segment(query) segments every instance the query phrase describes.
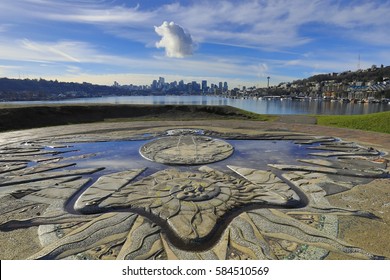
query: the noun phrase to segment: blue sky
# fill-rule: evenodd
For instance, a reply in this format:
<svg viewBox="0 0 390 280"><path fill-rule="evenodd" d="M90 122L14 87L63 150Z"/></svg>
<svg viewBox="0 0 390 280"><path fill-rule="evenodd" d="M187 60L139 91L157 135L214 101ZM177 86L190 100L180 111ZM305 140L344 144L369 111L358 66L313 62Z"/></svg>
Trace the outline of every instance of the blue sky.
<svg viewBox="0 0 390 280"><path fill-rule="evenodd" d="M369 68L372 64L390 66L390 1L370 0L365 1L327 0L244 0L208 1L96 0L0 0L0 77L57 79L63 81L88 82L111 85L115 80L122 84L149 84L160 76L164 76L168 82L182 79L187 82L206 79L210 82L227 81L230 86L265 86L269 75L271 84L291 81L319 73L338 72L357 69L360 55L360 68Z"/></svg>

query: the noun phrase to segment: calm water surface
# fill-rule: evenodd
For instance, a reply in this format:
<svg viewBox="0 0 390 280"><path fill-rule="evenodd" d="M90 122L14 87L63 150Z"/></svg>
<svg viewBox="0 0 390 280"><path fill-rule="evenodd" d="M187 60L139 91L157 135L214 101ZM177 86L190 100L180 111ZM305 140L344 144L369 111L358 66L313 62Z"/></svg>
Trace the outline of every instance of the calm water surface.
<svg viewBox="0 0 390 280"><path fill-rule="evenodd" d="M299 114L312 114L335 115L347 115L366 114L386 111L390 111L390 104L360 104L333 102L315 101L277 100L238 99L233 99L221 97L209 96L123 96L119 97L83 98L58 101L41 101L19 102L11 102L6 104L74 104L78 103L111 104L129 104L174 105L211 105L218 106L227 105L260 114L274 114L278 115Z"/></svg>
<svg viewBox="0 0 390 280"><path fill-rule="evenodd" d="M152 140L134 140L132 141L90 142L88 143L68 143L76 151L63 154L65 162L69 158L71 163L75 161L71 157L86 154L91 154L94 156L77 159L77 168L99 168L103 167L106 169L96 174L88 177L96 177L95 179L102 175L132 169L148 168L143 175L149 175L161 170L169 168L179 169L183 171L195 171L202 165L189 165L187 166L169 165L148 161L140 155L139 150L142 146ZM295 144L291 141L253 140L224 140L231 144L234 148L233 155L221 161L206 165L222 171L229 171L226 165L233 165L264 170L269 169L268 164L296 164L296 158L314 158L309 154L314 150L308 150L306 145L301 145Z"/></svg>

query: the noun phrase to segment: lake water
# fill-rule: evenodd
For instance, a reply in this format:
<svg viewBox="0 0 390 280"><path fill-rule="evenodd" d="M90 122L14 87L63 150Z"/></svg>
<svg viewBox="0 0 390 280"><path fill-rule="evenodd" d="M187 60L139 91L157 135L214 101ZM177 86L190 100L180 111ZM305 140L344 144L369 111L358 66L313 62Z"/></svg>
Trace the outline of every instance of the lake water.
<svg viewBox="0 0 390 280"><path fill-rule="evenodd" d="M281 100L277 99L271 100L243 99L235 99L213 96L121 96L119 97L83 98L58 101L41 101L19 102L11 102L6 104L74 104L78 103L111 104L142 104L165 105L208 105L219 106L226 105L231 106L259 114L273 114L277 115L300 114L346 115L366 114L386 111L390 111L390 104L369 104L367 103L361 104L334 102L314 101L286 100Z"/></svg>

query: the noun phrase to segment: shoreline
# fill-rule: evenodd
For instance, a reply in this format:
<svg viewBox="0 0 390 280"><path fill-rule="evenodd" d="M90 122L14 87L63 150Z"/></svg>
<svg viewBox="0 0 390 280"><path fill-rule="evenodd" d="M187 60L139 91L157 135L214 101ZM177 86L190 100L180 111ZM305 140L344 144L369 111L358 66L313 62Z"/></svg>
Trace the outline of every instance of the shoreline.
<svg viewBox="0 0 390 280"><path fill-rule="evenodd" d="M311 125L313 130L323 129L327 130L348 129L361 133L366 132L378 133L388 135L390 134L390 111L363 115L305 115L301 114L295 115L268 115L255 113L227 105L223 106L201 105L148 105L126 104L98 104L94 103L86 104L48 104L38 105L32 104L22 105L0 104L0 132L14 131L26 129L78 124L147 121L180 121L203 120L222 120L261 121L278 127L300 125Z"/></svg>
<svg viewBox="0 0 390 280"><path fill-rule="evenodd" d="M226 119L249 120L269 120L277 118L265 115L260 115L229 106L188 105L128 105L106 104L50 104L46 105L32 105L0 106L0 132L12 131L17 130L62 125L119 121L156 120L182 120L205 119Z"/></svg>

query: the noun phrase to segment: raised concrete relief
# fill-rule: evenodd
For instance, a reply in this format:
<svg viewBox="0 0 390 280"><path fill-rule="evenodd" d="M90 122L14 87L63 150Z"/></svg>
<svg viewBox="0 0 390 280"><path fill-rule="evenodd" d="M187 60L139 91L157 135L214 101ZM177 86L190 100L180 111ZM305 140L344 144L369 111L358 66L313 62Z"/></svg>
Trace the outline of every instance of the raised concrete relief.
<svg viewBox="0 0 390 280"><path fill-rule="evenodd" d="M45 139L24 143L10 143L0 148L0 237L25 231L38 245L29 256L17 255L13 258L48 259L322 259L331 251L350 258L376 259L381 257L338 239L338 215L358 216L368 220L376 217L365 209L357 209L334 207L327 200L328 195L347 191L376 178L389 178L386 160L382 160L379 151L325 137L316 137L301 135L266 134L265 139L292 139L307 149L308 158L295 158L296 164L286 163L280 158L277 163L271 163L263 169L253 168L251 161L238 163L233 157L235 152L240 153L229 140L212 137L217 135L206 131L194 129L171 129L135 148L146 160L141 162L144 166L113 171L92 165L108 160L100 158L98 152L76 151L70 147L77 139L73 138L51 141ZM312 149L328 151L324 160L324 154L310 153ZM263 160L269 154L263 153L253 156ZM9 249L14 245L9 243L2 245ZM339 157L329 153L342 153Z"/></svg>
<svg viewBox="0 0 390 280"><path fill-rule="evenodd" d="M194 135L186 135L178 135L160 138L152 141L141 147L140 152L143 157L149 160L166 164L184 165L205 164L223 160L232 155L234 149L231 145L224 141L219 139L214 139L209 137Z"/></svg>
<svg viewBox="0 0 390 280"><path fill-rule="evenodd" d="M76 210L85 213L101 213L111 210L120 209L153 215L154 219L164 226L168 227L183 243L191 245L210 237L216 230L218 226L237 211L247 206L270 207L292 207L299 204L300 198L289 186L269 172L264 172L245 169L240 171L245 174L249 173L253 180L243 180L204 166L197 172L183 172L173 169L160 171L137 182L129 184L116 191L109 193L102 191L101 183L98 181L82 194L76 204ZM239 169L232 166L232 170Z"/></svg>

